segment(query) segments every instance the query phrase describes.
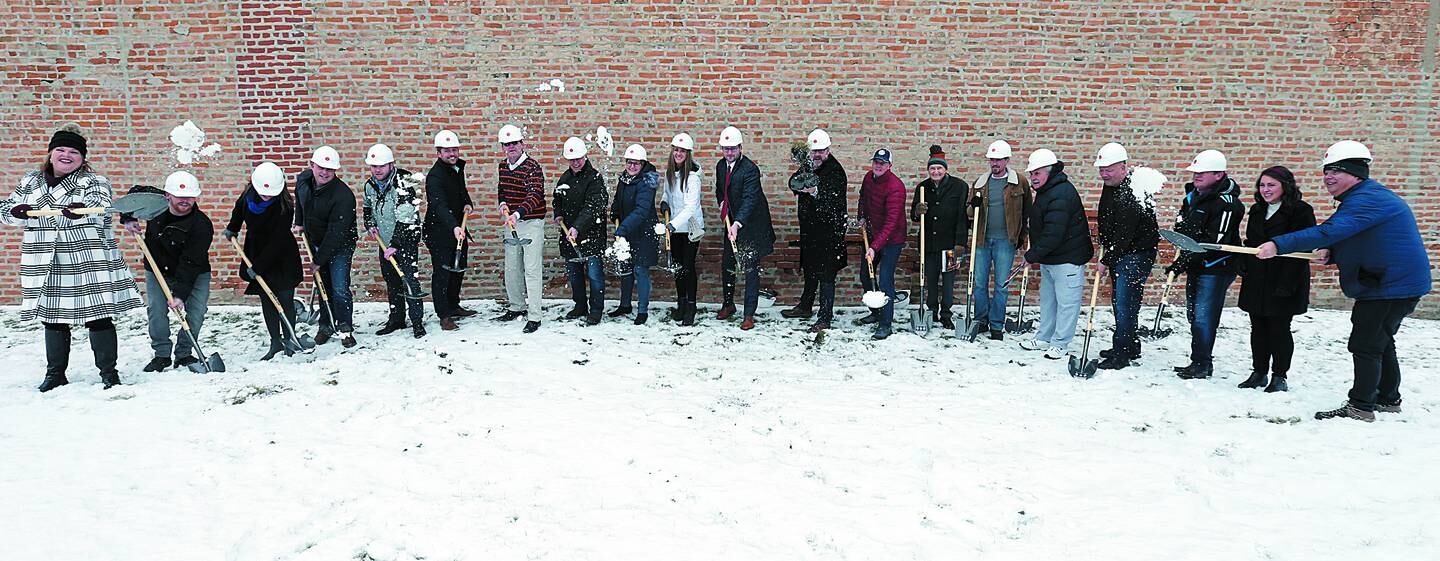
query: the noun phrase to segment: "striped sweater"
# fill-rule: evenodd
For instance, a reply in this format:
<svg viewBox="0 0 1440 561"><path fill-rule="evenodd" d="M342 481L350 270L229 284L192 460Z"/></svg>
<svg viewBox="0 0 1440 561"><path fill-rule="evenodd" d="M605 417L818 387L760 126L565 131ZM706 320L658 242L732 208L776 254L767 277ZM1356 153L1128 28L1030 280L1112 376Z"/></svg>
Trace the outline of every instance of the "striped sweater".
<svg viewBox="0 0 1440 561"><path fill-rule="evenodd" d="M508 205L512 212L519 212L521 220L544 219L547 212L543 172L538 164L526 154L519 165L512 170L509 162L503 159L498 163L498 201Z"/></svg>

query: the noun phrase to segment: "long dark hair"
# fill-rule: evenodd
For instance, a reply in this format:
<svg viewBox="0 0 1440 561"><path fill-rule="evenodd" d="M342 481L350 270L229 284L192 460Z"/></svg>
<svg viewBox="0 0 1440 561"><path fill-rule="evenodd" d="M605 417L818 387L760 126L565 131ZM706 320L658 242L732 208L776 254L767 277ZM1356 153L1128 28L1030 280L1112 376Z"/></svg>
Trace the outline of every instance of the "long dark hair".
<svg viewBox="0 0 1440 561"><path fill-rule="evenodd" d="M1298 202L1303 199L1294 175L1288 168L1283 166L1273 166L1263 171L1255 183L1255 200L1260 203L1266 203L1259 191L1261 178L1268 176L1279 182L1282 187L1282 194L1281 201L1282 205L1287 202Z"/></svg>
<svg viewBox="0 0 1440 561"><path fill-rule="evenodd" d="M682 192L685 190L688 177L681 177L677 176L677 172L684 176L688 176L688 174L699 170L698 166L693 159L693 150L687 150L686 158L684 162L677 167L673 157L673 150L678 147L672 146L671 153L667 154L666 159L666 180L668 181L674 178L679 182L679 187Z"/></svg>

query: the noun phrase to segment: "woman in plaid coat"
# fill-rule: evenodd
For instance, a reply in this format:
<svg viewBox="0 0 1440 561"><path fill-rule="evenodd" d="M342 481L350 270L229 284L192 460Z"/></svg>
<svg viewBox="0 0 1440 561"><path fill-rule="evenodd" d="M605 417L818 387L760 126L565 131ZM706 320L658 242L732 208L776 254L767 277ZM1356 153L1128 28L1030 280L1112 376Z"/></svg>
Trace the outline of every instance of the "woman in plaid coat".
<svg viewBox="0 0 1440 561"><path fill-rule="evenodd" d="M89 340L105 389L120 384L116 367L118 346L113 316L143 306L136 285L117 247L110 214L84 215L72 213L68 209L111 206L112 192L108 179L91 171L88 164L86 140L75 127L66 127L55 133L50 142L47 160L39 171L27 172L9 198L0 200L0 221L24 228L21 250L22 320L39 319L44 325L47 365L46 376L39 389L42 393L69 383L64 372L68 368L72 325L83 324L90 330ZM62 216L31 217L30 211L49 208L65 208Z"/></svg>

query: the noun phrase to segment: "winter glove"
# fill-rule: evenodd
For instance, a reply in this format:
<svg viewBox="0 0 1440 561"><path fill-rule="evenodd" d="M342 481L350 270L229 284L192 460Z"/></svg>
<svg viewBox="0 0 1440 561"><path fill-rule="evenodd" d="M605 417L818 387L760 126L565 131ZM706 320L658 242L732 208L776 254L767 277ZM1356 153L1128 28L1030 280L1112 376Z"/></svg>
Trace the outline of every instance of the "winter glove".
<svg viewBox="0 0 1440 561"><path fill-rule="evenodd" d="M61 210L61 215L71 220L79 220L87 217L83 215L74 213L73 209L85 208L85 203L80 202L76 202L68 205Z"/></svg>
<svg viewBox="0 0 1440 561"><path fill-rule="evenodd" d="M382 254L382 258L387 260L392 258L398 251L392 247L388 247L383 250Z"/></svg>
<svg viewBox="0 0 1440 561"><path fill-rule="evenodd" d="M926 214L929 206L925 203L922 202L915 205L915 211L912 215L912 220L918 222L920 215Z"/></svg>
<svg viewBox="0 0 1440 561"><path fill-rule="evenodd" d="M667 232L669 233L673 233L676 231L674 225L669 223L665 223L665 227Z"/></svg>
<svg viewBox="0 0 1440 561"><path fill-rule="evenodd" d="M221 234L225 241L229 241L233 240L237 236L236 232L226 229L222 230Z"/></svg>
<svg viewBox="0 0 1440 561"><path fill-rule="evenodd" d="M662 201L659 205L659 213L665 214L670 212L670 205L666 202Z"/></svg>
<svg viewBox="0 0 1440 561"><path fill-rule="evenodd" d="M239 275L243 281L254 281L257 277L257 275L253 269L242 264L239 265Z"/></svg>
<svg viewBox="0 0 1440 561"><path fill-rule="evenodd" d="M141 228L138 220L131 219L127 221L123 221L123 226L126 232L135 235L141 234Z"/></svg>
<svg viewBox="0 0 1440 561"><path fill-rule="evenodd" d="M30 205L26 204L18 204L11 207L10 214L17 219L27 219L31 218L29 212L34 208Z"/></svg>
<svg viewBox="0 0 1440 561"><path fill-rule="evenodd" d="M979 208L985 205L981 196L977 194L971 197L970 204L972 207Z"/></svg>

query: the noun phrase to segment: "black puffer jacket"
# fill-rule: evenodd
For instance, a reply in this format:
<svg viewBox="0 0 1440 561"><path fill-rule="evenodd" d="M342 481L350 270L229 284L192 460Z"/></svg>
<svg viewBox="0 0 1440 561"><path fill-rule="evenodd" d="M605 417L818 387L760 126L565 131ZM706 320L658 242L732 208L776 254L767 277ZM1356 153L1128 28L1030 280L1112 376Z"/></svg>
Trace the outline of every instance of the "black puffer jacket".
<svg viewBox="0 0 1440 561"><path fill-rule="evenodd" d="M1237 255L1235 259L1241 259L1240 270L1244 276L1239 296L1239 307L1246 312L1262 316L1298 315L1307 312L1310 283L1310 263L1306 260L1290 258L1277 258L1262 260L1246 255ZM1309 228L1316 224L1313 208L1302 200L1285 201L1270 219L1266 219L1267 203L1261 201L1251 206L1245 237L1245 246L1257 247L1279 235Z"/></svg>
<svg viewBox="0 0 1440 561"><path fill-rule="evenodd" d="M797 209L799 228L800 262L804 271L824 276L833 275L846 266L847 256L845 241L847 226L847 178L844 167L831 155L820 166L812 171L803 167L791 176L792 190L798 185L808 185L804 175L814 175L817 192L815 196L797 192Z"/></svg>
<svg viewBox="0 0 1440 561"><path fill-rule="evenodd" d="M605 250L608 228L604 221L607 214L608 195L603 179L588 160L581 171L577 173L567 168L557 181L552 203L556 217L563 220L565 226L576 229L578 233L574 248L569 242L562 239L559 243L560 253L567 259L573 259L582 255L587 257L598 256ZM561 237L566 235L562 230Z"/></svg>
<svg viewBox="0 0 1440 561"><path fill-rule="evenodd" d="M1037 190L1027 217L1029 231L1030 247L1023 256L1027 262L1047 265L1066 264L1083 265L1095 256L1083 203L1064 171L1063 161L1053 165L1047 182Z"/></svg>
<svg viewBox="0 0 1440 561"><path fill-rule="evenodd" d="M341 253L353 253L358 240L356 202L356 196L346 183L337 176L325 185L317 186L311 171L307 169L298 175L296 181L296 224L302 226L313 249L314 263L321 265L329 263L332 258Z"/></svg>
<svg viewBox="0 0 1440 561"><path fill-rule="evenodd" d="M1240 187L1228 176L1205 194L1196 189L1193 183L1187 183L1176 231L1202 243L1213 243L1227 245L1240 245L1240 223L1245 211L1239 199ZM1202 253L1182 252L1167 270L1196 274L1234 274L1240 255L1218 251L1207 251Z"/></svg>

